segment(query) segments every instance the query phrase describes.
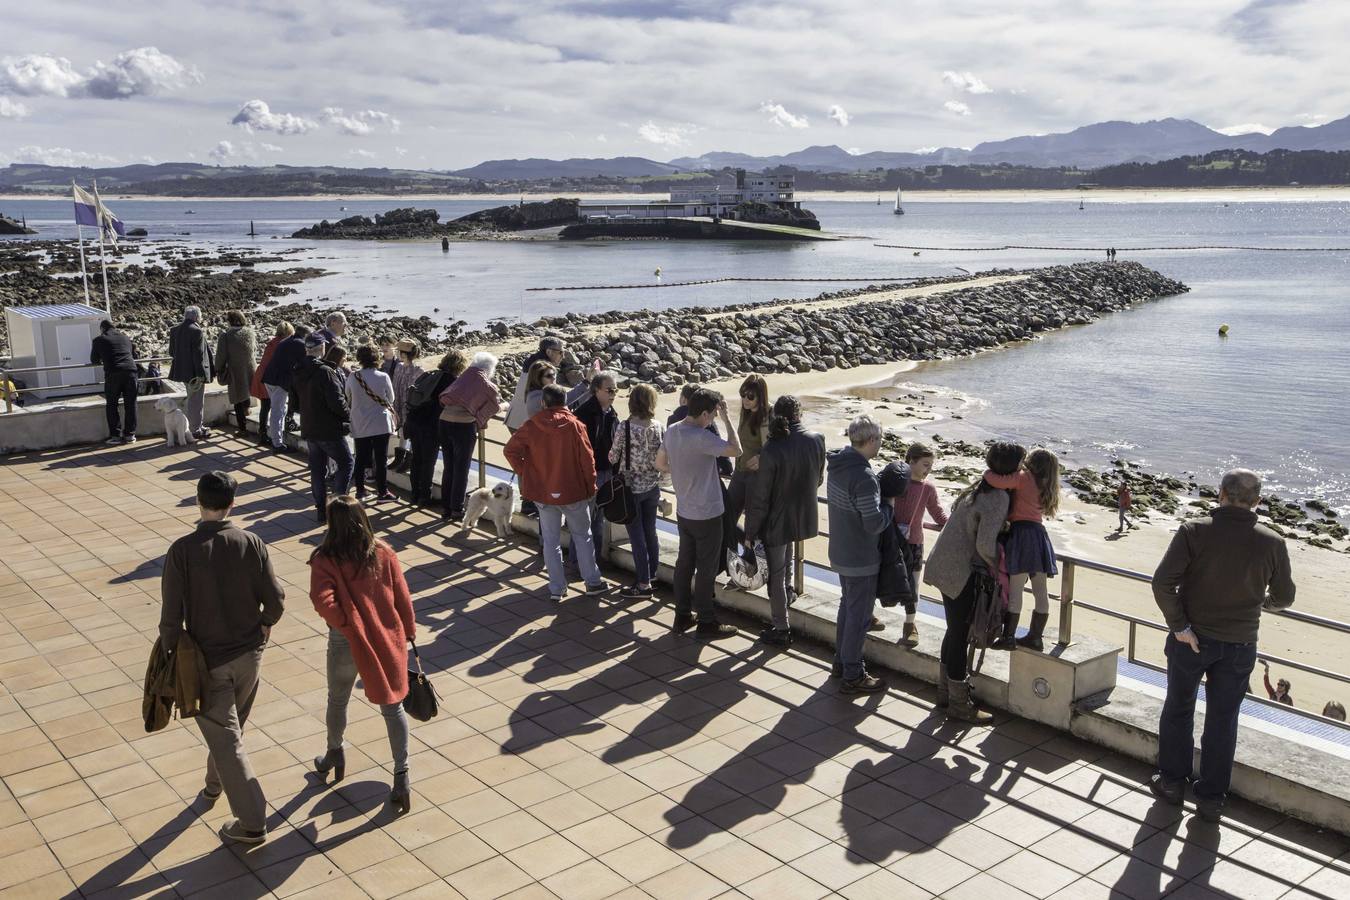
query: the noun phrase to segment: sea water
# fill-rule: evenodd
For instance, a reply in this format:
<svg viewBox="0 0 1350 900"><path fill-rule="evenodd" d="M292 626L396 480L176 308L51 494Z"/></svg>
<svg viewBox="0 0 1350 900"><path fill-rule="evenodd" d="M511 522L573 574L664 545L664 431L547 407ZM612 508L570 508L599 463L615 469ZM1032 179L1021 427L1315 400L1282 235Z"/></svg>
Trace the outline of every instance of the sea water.
<svg viewBox="0 0 1350 900"><path fill-rule="evenodd" d="M478 327L495 318L531 321L545 315L728 304L807 297L865 282L807 283L737 282L690 286L654 286L717 278L889 279L1100 260L1105 246L1188 284L1193 290L1007 349L918 367L910 380L981 398L965 424L983 433L1052 446L1077 462L1097 462L1116 454L1171 473L1191 472L1212 483L1225 467L1240 463L1263 472L1274 489L1291 498L1321 497L1350 514L1350 417L1344 402L1350 383L1350 253L1235 250L1132 250L1123 248L1239 245L1304 249L1350 247L1350 204L1339 202L1219 202L1193 196L1185 202L1095 202L1090 195L1080 211L1077 198L1040 202L906 202L906 216L894 216L889 203L830 201L808 203L826 229L853 239L820 243L627 241L574 243L547 241L463 242L443 253L438 242L294 241L284 236L321 219L375 214L401 204L435 208L447 219L492 205L497 201L105 201L132 227L146 227L152 239L275 250L300 249L286 264L316 264L332 274L299 286L297 299L385 309ZM74 237L67 201L0 201L0 212L27 218L46 237ZM899 244L930 248L986 248L1011 244L1080 248L1055 250L893 249L876 244ZM593 289L605 285L636 285L618 290ZM246 237L251 220L260 237ZM587 290L529 290L589 286Z"/></svg>

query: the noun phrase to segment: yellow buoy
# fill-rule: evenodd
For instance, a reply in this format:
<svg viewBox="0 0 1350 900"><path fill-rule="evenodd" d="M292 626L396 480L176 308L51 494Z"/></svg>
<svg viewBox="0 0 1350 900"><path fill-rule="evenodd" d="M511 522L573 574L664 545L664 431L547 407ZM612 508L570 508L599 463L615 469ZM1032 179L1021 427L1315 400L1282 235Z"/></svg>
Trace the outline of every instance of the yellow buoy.
<svg viewBox="0 0 1350 900"><path fill-rule="evenodd" d="M1219 336L1227 336L1229 332L1229 324L1220 324L1218 331Z"/></svg>

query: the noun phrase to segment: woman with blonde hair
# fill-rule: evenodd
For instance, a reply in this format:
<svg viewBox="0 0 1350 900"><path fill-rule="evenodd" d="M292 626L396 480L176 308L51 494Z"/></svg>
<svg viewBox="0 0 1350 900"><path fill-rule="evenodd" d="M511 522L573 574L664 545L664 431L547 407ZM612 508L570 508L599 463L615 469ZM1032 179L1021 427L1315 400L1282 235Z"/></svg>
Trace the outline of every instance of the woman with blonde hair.
<svg viewBox="0 0 1350 900"><path fill-rule="evenodd" d="M335 784L345 776L345 754L343 743L350 697L358 674L367 698L382 709L392 756L394 778L389 801L402 814L410 809L408 758L409 727L402 703L408 692L407 649L416 636L411 596L397 556L391 547L374 536L364 509L353 497L338 494L327 506L327 529L323 541L310 557L312 605L329 627L327 655L328 700L326 717L327 753L315 759L315 769L321 776L333 771Z"/></svg>
<svg viewBox="0 0 1350 900"><path fill-rule="evenodd" d="M657 509L660 498L661 475L654 462L662 444L663 429L655 420L657 394L652 385L643 383L635 386L628 399L629 416L616 430L608 458L615 473L622 474L634 496L638 514L625 525L629 538L635 566L635 584L620 590L621 596L631 599L644 599L653 597L652 583L658 571L659 545L656 528Z"/></svg>

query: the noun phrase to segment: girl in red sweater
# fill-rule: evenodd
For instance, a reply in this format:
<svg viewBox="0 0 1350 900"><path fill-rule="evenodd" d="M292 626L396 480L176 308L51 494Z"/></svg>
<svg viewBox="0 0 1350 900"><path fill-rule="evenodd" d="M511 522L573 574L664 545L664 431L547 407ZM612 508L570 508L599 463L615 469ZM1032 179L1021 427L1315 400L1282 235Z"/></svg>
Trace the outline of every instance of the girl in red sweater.
<svg viewBox="0 0 1350 900"><path fill-rule="evenodd" d="M907 548L906 561L909 566L914 603L907 605L901 643L907 646L917 646L918 630L915 616L924 554L924 518L926 512L940 528L946 524L948 517L939 500L936 487L928 477L935 461L935 453L928 445L917 441L909 446L905 459L910 468L911 483L903 496L894 500L895 519L906 532Z"/></svg>
<svg viewBox="0 0 1350 900"><path fill-rule="evenodd" d="M1056 515L1060 501L1059 464L1054 452L1038 447L1027 456L1022 469L1013 475L1003 476L987 471L984 476L993 487L1013 491L1008 519L1010 527L1005 546L1009 584L1009 609L1004 622L1003 636L994 646L1006 649L1020 646L1039 651L1043 650L1042 636L1049 617L1048 578L1058 574L1054 550L1043 523L1043 517ZM1015 637L1020 615L1023 592L1029 580L1036 603L1028 634L1019 639Z"/></svg>
<svg viewBox="0 0 1350 900"><path fill-rule="evenodd" d="M327 753L315 760L316 771L322 775L334 770L334 784L346 774L343 738L347 722L347 706L358 673L368 700L379 705L385 721L393 759L394 782L389 801L397 810L406 814L410 805L408 762L409 727L402 703L408 691L407 648L416 634L410 593L395 551L374 536L362 505L351 496L337 495L327 507L327 531L322 543L311 556L311 603L330 628L327 657L328 696L327 723Z"/></svg>

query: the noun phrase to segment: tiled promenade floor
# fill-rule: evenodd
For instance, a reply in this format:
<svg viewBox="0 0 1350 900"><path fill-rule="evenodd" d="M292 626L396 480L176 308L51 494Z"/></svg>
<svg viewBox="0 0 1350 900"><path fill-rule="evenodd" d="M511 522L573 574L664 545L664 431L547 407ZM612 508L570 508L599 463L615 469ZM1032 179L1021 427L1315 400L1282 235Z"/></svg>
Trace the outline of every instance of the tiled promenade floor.
<svg viewBox="0 0 1350 900"><path fill-rule="evenodd" d="M317 542L301 464L223 437L202 449L171 452L146 441L129 450L84 449L0 461L0 896L429 897L746 897L955 898L1350 897L1350 841L1239 803L1229 824L1215 828L1153 801L1139 786L1145 767L1021 720L973 730L949 726L930 713L928 687L900 679L886 696L851 700L837 696L819 648L768 654L744 638L711 645L668 634L669 601L624 606L575 597L556 607L543 598L534 553L478 533L461 539L427 516L389 505L374 518L409 570L425 652L445 708L440 718L413 729L413 808L400 820L386 810L389 755L379 713L358 695L353 700L347 779L335 790L315 783L306 762L323 749L325 635L307 600L307 556ZM266 538L288 590L288 610L265 654L263 688L245 735L271 807L271 839L259 849L224 848L214 832L228 811L198 799L206 753L195 726L178 724L148 736L140 724L140 685L159 614L159 562L169 541L191 529L193 483L207 468L229 468L241 479L236 521Z"/></svg>

